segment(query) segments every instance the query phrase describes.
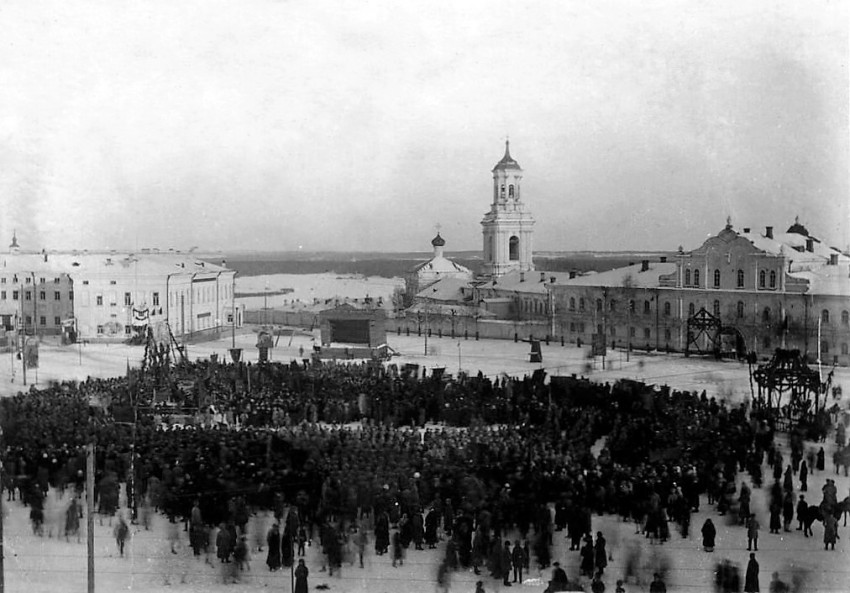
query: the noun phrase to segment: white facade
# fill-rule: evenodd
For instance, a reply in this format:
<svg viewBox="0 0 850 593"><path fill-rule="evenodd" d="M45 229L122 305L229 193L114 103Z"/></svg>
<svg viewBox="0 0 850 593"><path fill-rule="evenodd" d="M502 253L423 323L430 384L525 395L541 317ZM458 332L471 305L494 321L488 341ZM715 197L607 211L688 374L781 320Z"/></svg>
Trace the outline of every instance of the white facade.
<svg viewBox="0 0 850 593"><path fill-rule="evenodd" d="M505 155L496 165L493 170L493 199L490 211L486 214L481 222L483 229L483 263L482 274L487 277L495 278L512 271L530 271L534 270L533 259L533 226L535 221L523 202L521 190L522 170L517 162L509 154L509 142L506 141Z"/></svg>

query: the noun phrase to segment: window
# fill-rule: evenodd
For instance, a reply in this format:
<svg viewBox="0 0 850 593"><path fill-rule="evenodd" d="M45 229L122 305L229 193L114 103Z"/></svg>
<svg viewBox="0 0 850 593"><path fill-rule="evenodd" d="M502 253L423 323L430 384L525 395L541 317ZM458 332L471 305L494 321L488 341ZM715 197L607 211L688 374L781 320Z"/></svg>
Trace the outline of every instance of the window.
<svg viewBox="0 0 850 593"><path fill-rule="evenodd" d="M73 301L74 299L74 291L72 290L70 291L69 292L69 300Z"/></svg>
<svg viewBox="0 0 850 593"><path fill-rule="evenodd" d="M570 297L569 300L569 309L571 310L575 310L576 303L574 297Z"/></svg>
<svg viewBox="0 0 850 593"><path fill-rule="evenodd" d="M603 303L601 299L596 299L596 310L597 312L601 312L603 309Z"/></svg>
<svg viewBox="0 0 850 593"><path fill-rule="evenodd" d="M1 279L0 277L0 284L6 284L7 280L7 278L6 277L2 277Z"/></svg>
<svg viewBox="0 0 850 593"><path fill-rule="evenodd" d="M665 302L664 305L664 316L670 317L671 313L671 303L669 302Z"/></svg>
<svg viewBox="0 0 850 593"><path fill-rule="evenodd" d="M509 240L509 260L514 261L519 261L519 239L515 236L511 236Z"/></svg>
<svg viewBox="0 0 850 593"><path fill-rule="evenodd" d="M695 313L695 305L694 303L690 303L688 307L688 315L689 317L693 317Z"/></svg>
<svg viewBox="0 0 850 593"><path fill-rule="evenodd" d="M40 291L39 294L39 300L43 300L42 301L46 300L46 291Z"/></svg>
<svg viewBox="0 0 850 593"><path fill-rule="evenodd" d="M769 285L771 289L776 288L776 272L774 271L770 271L769 280Z"/></svg>
<svg viewBox="0 0 850 593"><path fill-rule="evenodd" d="M742 301L738 301L737 306L737 317L739 318L743 318L744 316L744 304Z"/></svg>
<svg viewBox="0 0 850 593"><path fill-rule="evenodd" d="M0 300L6 300L7 298L7 293L4 289L3 291L0 291Z"/></svg>
<svg viewBox="0 0 850 593"><path fill-rule="evenodd" d="M821 342L821 354L825 354L829 353L829 343L825 340Z"/></svg>
<svg viewBox="0 0 850 593"><path fill-rule="evenodd" d="M26 315L25 318L25 324L29 326L30 325L32 325L32 316L28 315Z"/></svg>
<svg viewBox="0 0 850 593"><path fill-rule="evenodd" d="M759 288L764 288L766 284L766 274L764 270L759 271Z"/></svg>
<svg viewBox="0 0 850 593"><path fill-rule="evenodd" d="M636 304L634 300L630 298L629 303L629 312L630 312L634 313L636 310Z"/></svg>
<svg viewBox="0 0 850 593"><path fill-rule="evenodd" d="M114 280L110 280L110 285L116 285L117 282Z"/></svg>
<svg viewBox="0 0 850 593"><path fill-rule="evenodd" d="M744 274L743 270L738 270L737 273L737 287L739 288L743 288L744 286Z"/></svg>
<svg viewBox="0 0 850 593"><path fill-rule="evenodd" d="M580 333L584 333L585 331L585 325L582 321L581 323L579 323L578 329Z"/></svg>
<svg viewBox="0 0 850 593"><path fill-rule="evenodd" d="M643 333L645 341L646 340L650 340L651 336L651 332L649 328L644 328Z"/></svg>
<svg viewBox="0 0 850 593"><path fill-rule="evenodd" d="M771 321L771 311L769 307L765 307L763 311L762 317L762 321L766 323L767 323Z"/></svg>
<svg viewBox="0 0 850 593"><path fill-rule="evenodd" d="M132 294L129 292L125 292L124 295L124 306L128 306L132 305Z"/></svg>
<svg viewBox="0 0 850 593"><path fill-rule="evenodd" d="M500 194L503 199L505 196L505 186L503 183L500 188Z"/></svg>
<svg viewBox="0 0 850 593"><path fill-rule="evenodd" d="M103 296L99 294L96 297L96 305L99 306L103 306Z"/></svg>
<svg viewBox="0 0 850 593"><path fill-rule="evenodd" d="M568 330L572 333L576 332L575 331L575 323L571 322L569 326L570 329Z"/></svg>
<svg viewBox="0 0 850 593"><path fill-rule="evenodd" d="M616 311L616 301L612 299L609 303L609 310L613 312L614 311Z"/></svg>
<svg viewBox="0 0 850 593"><path fill-rule="evenodd" d="M721 281L721 274L719 269L715 269L714 274L714 286L715 288L719 288L721 284L720 279Z"/></svg>
<svg viewBox="0 0 850 593"><path fill-rule="evenodd" d="M770 349L771 347L771 342L770 337L766 336L763 339L763 348L766 349Z"/></svg>
<svg viewBox="0 0 850 593"><path fill-rule="evenodd" d="M159 292L153 292L152 295L152 306L156 306L155 307L160 305L160 301Z"/></svg>
<svg viewBox="0 0 850 593"><path fill-rule="evenodd" d="M665 342L669 343L671 339L671 333L670 329L665 329L664 334L664 336Z"/></svg>
<svg viewBox="0 0 850 593"><path fill-rule="evenodd" d="M130 335L131 333L131 326L127 325L124 329L125 329L125 335Z"/></svg>
<svg viewBox="0 0 850 593"><path fill-rule="evenodd" d="M689 269L685 271L685 281L684 283L686 286L691 284L691 272Z"/></svg>
<svg viewBox="0 0 850 593"><path fill-rule="evenodd" d="M54 291L54 300L56 301L60 301L61 299L61 292L59 291Z"/></svg>
<svg viewBox="0 0 850 593"><path fill-rule="evenodd" d="M693 277L693 282L695 287L699 287L700 285L700 275L699 270L694 270Z"/></svg>
<svg viewBox="0 0 850 593"><path fill-rule="evenodd" d="M87 280L83 280L82 283L84 285L88 285L89 283L89 281Z"/></svg>
<svg viewBox="0 0 850 593"><path fill-rule="evenodd" d="M28 301L32 300L32 295L31 291L25 291L25 300Z"/></svg>
<svg viewBox="0 0 850 593"><path fill-rule="evenodd" d="M13 291L12 292L12 299L14 300L18 300L19 298L19 291L15 290Z"/></svg>
<svg viewBox="0 0 850 593"><path fill-rule="evenodd" d="M720 316L720 301L716 299L713 303L713 314L716 318Z"/></svg>
<svg viewBox="0 0 850 593"><path fill-rule="evenodd" d="M55 316L54 319L54 325L57 326L61 325L61 319L59 316Z"/></svg>
<svg viewBox="0 0 850 593"><path fill-rule="evenodd" d="M821 321L823 324L827 324L830 322L830 318L829 311L825 309L823 309L821 315Z"/></svg>
<svg viewBox="0 0 850 593"><path fill-rule="evenodd" d="M850 352L848 349L848 344L846 343L842 343L841 346L841 354L844 355L848 355Z"/></svg>
<svg viewBox="0 0 850 593"><path fill-rule="evenodd" d="M44 277L40 277L39 279L39 283L41 284L45 284L45 280L46 281Z"/></svg>
<svg viewBox="0 0 850 593"><path fill-rule="evenodd" d="M580 297L579 300L579 309L580 311L584 311L585 309L585 304L584 299Z"/></svg>
<svg viewBox="0 0 850 593"><path fill-rule="evenodd" d="M508 196L511 198L515 197L514 196L514 186L512 183L508 188Z"/></svg>
<svg viewBox="0 0 850 593"><path fill-rule="evenodd" d="M55 283L53 284L60 284L61 280L61 278L59 277L55 277L53 282Z"/></svg>
<svg viewBox="0 0 850 593"><path fill-rule="evenodd" d="M610 328L610 332L609 332L612 337L616 336L616 328L615 326L611 326Z"/></svg>
<svg viewBox="0 0 850 593"><path fill-rule="evenodd" d="M30 284L31 280L33 280L29 276L25 278L25 282L26 284Z"/></svg>
<svg viewBox="0 0 850 593"><path fill-rule="evenodd" d="M850 314L847 310L843 310L841 313L841 324L845 326L846 326L850 325Z"/></svg>
<svg viewBox="0 0 850 593"><path fill-rule="evenodd" d="M39 325L41 326L45 326L46 324L46 317L44 316L40 316L39 319Z"/></svg>
<svg viewBox="0 0 850 593"><path fill-rule="evenodd" d="M651 305L650 301L646 300L645 299L643 308L644 310L644 314L647 315L651 313Z"/></svg>
<svg viewBox="0 0 850 593"><path fill-rule="evenodd" d="M102 325L98 325L96 330L97 332L97 334L102 335L104 332L104 326Z"/></svg>

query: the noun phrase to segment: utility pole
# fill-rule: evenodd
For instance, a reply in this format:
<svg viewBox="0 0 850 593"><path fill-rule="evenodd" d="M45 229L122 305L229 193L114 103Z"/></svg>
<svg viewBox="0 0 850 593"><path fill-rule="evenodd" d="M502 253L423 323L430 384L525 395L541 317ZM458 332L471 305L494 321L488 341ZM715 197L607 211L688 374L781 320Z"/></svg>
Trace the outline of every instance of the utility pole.
<svg viewBox="0 0 850 593"><path fill-rule="evenodd" d="M94 456L95 446L92 441L87 445L86 470L86 484L87 490L86 495L87 503L87 569L88 593L95 593L94 554L94 467Z"/></svg>

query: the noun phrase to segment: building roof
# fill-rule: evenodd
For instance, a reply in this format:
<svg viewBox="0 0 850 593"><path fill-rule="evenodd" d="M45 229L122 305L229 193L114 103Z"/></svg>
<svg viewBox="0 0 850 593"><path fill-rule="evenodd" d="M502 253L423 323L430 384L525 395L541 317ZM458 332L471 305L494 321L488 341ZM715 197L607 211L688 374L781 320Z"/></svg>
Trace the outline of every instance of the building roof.
<svg viewBox="0 0 850 593"><path fill-rule="evenodd" d="M521 170L521 169L517 161L512 158L509 151L509 140L506 140L506 146L505 153L501 160L497 163L493 169L493 171L500 170L506 170L510 169Z"/></svg>
<svg viewBox="0 0 850 593"><path fill-rule="evenodd" d="M437 275L442 274L464 274L472 276L472 272L467 268L455 262L440 255L433 258L425 262L418 264L411 269L411 272L431 274Z"/></svg>
<svg viewBox="0 0 850 593"><path fill-rule="evenodd" d="M587 286L624 287L628 284L631 288L653 288L661 286L660 277L675 273L677 265L675 262L649 262L647 270L642 271L642 264L635 264L602 272L585 275L563 281L558 283L568 286Z"/></svg>
<svg viewBox="0 0 850 593"><path fill-rule="evenodd" d="M529 271L523 272L516 270L512 270L497 278L495 284L491 281L481 284L481 288L491 288L499 290L525 293L530 294L547 294L546 286L550 286L554 284L565 284L572 282L569 272L557 272Z"/></svg>
<svg viewBox="0 0 850 593"><path fill-rule="evenodd" d="M435 282L416 294L416 298L426 299L434 301L450 301L459 302L465 299L463 289L468 288L470 285L468 280L462 278L446 277Z"/></svg>
<svg viewBox="0 0 850 593"><path fill-rule="evenodd" d="M10 253L0 255L0 267L10 271L42 272L47 273L65 273L75 276L85 275L98 276L166 276L170 274L214 274L233 270L203 261L192 255L176 252L154 253L104 252L83 252Z"/></svg>
<svg viewBox="0 0 850 593"><path fill-rule="evenodd" d="M814 270L810 270L794 272L789 273L790 276L808 281L807 294L850 297L850 265L844 264L837 265L825 265Z"/></svg>

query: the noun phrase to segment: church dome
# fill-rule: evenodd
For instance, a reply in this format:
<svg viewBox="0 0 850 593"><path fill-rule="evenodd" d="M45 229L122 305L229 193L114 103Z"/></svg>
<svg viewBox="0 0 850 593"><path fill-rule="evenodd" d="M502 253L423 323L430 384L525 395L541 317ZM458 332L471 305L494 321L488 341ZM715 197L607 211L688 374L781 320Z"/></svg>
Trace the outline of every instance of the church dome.
<svg viewBox="0 0 850 593"><path fill-rule="evenodd" d="M438 232L438 233L431 242L432 246L437 247L441 247L445 245L445 241Z"/></svg>
<svg viewBox="0 0 850 593"><path fill-rule="evenodd" d="M809 233L805 226L799 223L799 218L795 218L795 222L792 226L788 228L787 233L793 233L808 237Z"/></svg>
<svg viewBox="0 0 850 593"><path fill-rule="evenodd" d="M493 171L500 170L507 170L512 169L519 170L521 169L517 161L512 158L509 151L509 142L510 141L506 140L506 147L505 154L501 160L497 163L493 170Z"/></svg>

